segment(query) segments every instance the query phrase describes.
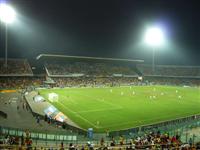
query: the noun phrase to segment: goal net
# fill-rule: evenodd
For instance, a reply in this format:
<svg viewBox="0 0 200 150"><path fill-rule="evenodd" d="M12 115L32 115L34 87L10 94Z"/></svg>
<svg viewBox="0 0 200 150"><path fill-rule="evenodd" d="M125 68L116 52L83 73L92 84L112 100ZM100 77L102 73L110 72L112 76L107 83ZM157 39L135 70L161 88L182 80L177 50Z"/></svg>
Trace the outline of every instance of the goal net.
<svg viewBox="0 0 200 150"><path fill-rule="evenodd" d="M58 94L54 93L49 93L48 97L49 101L53 102L57 102L58 100Z"/></svg>

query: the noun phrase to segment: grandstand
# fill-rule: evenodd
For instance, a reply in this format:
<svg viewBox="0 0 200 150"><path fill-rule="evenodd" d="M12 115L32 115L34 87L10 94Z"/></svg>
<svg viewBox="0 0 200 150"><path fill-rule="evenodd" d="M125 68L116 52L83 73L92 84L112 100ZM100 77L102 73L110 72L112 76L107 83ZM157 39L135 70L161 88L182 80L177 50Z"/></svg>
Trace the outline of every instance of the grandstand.
<svg viewBox="0 0 200 150"><path fill-rule="evenodd" d="M5 68L4 63L4 59L1 58L0 61L0 76L33 76L33 73L31 68L29 64L27 59L8 59L7 62L7 68Z"/></svg>
<svg viewBox="0 0 200 150"><path fill-rule="evenodd" d="M110 77L115 76L122 77L120 76L129 77L137 77L138 75L137 71L136 73L136 69L135 64L143 62L143 60L137 60L121 59L105 58L93 57L73 56L53 55L42 54L37 57L37 59L41 59L41 58L45 59L45 69L49 77L76 77L83 76L92 77L90 76L97 77ZM55 61L56 57L58 59L59 57L59 60Z"/></svg>
<svg viewBox="0 0 200 150"><path fill-rule="evenodd" d="M0 83L1 91L0 95L1 101L0 109L1 113L0 126L0 135L3 137L8 135L15 137L26 136L33 141L33 145L37 147L43 145L56 148L64 141L64 146L72 143L76 143L75 147L79 148L89 140L92 144L87 145L95 148L108 146L120 148L124 148L130 146L138 149L156 147L156 148L188 146L190 137L193 145L199 141L195 132L199 131L199 121L200 123L198 100L200 69L198 66L182 66L156 65L154 74L150 65L143 64L142 60L117 59L109 58L87 57L54 55L46 55L44 54L37 57L37 61L44 66L46 74L34 74L27 59L8 59L8 67L6 70L3 65L0 68ZM51 93L59 91L64 91L64 94L58 96L65 96L66 100L66 106L62 106L55 102L50 102L44 92ZM161 111L165 109L171 111L175 114L160 120L150 122L142 121L147 116L153 120L152 110L148 109L145 105L157 112L156 106L161 108L155 116L165 114ZM112 123L116 124L115 128L97 130L99 126L103 126L103 120L106 120L106 113L109 117L107 123ZM39 90L39 94L46 100L43 102L34 102L35 95ZM44 110L52 106L58 109L49 116ZM87 129L92 126L94 130L93 137L89 138ZM60 121L56 119L62 112L65 116L65 121ZM122 126L117 126L130 119L134 120L129 124ZM162 99L158 98L171 92L168 97ZM127 113L124 117L123 111L127 111L130 117L126 119ZM139 111L145 115L141 115L133 116ZM94 112L94 105L96 105L98 112ZM139 122L133 123L137 116ZM89 126L83 122L90 122ZM137 110L133 114L132 109ZM83 93L84 89L88 95ZM102 98L95 100L99 96ZM166 106L162 105L162 100ZM5 113L7 117L2 117ZM74 120L73 116L78 116ZM29 135L26 134L28 128ZM17 121L14 125L13 120ZM155 139L160 138L159 142ZM146 101L144 103L138 100ZM150 87L155 84L154 88ZM122 107L128 108L123 110ZM119 118L115 119L118 114ZM131 99L135 96L135 100ZM137 99L137 103L133 102ZM111 118L109 114L113 114ZM179 110L180 108L184 111Z"/></svg>
<svg viewBox="0 0 200 150"><path fill-rule="evenodd" d="M166 77L183 78L200 78L200 67L198 66L184 66L168 65L156 65L155 68L155 72L152 72L152 68L151 65L143 64L136 65L138 66L136 67L141 71L144 76L149 76Z"/></svg>

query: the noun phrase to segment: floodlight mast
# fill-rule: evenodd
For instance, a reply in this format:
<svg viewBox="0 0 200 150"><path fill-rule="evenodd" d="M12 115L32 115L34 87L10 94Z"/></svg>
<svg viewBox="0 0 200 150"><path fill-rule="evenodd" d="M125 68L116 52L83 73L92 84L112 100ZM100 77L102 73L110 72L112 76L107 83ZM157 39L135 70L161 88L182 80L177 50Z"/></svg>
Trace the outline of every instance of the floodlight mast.
<svg viewBox="0 0 200 150"><path fill-rule="evenodd" d="M145 38L145 42L152 47L152 71L154 75L155 72L155 55L156 47L160 46L163 42L164 40L163 33L161 29L156 27L151 27L153 28L149 28L146 32Z"/></svg>
<svg viewBox="0 0 200 150"><path fill-rule="evenodd" d="M8 37L8 24L9 24L13 22L15 18L15 14L16 14L14 9L10 6L7 4L4 3L0 4L0 20L5 23L5 68L7 68L7 56L8 52L7 54L8 44L8 39L7 41Z"/></svg>
<svg viewBox="0 0 200 150"><path fill-rule="evenodd" d="M7 68L7 63L8 65L7 60L8 56L7 55L8 51L7 53L8 49L8 48L7 44L8 46L7 38L8 37L7 30L7 22L5 25L5 68Z"/></svg>
<svg viewBox="0 0 200 150"><path fill-rule="evenodd" d="M155 69L155 48L153 48L152 52L153 50L152 55L152 71L154 75Z"/></svg>

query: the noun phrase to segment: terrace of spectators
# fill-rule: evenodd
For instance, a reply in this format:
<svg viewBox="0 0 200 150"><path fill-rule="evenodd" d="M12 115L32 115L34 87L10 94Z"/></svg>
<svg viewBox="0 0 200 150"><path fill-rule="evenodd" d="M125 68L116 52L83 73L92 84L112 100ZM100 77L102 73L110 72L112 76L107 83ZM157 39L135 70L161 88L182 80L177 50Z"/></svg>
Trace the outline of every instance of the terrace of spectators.
<svg viewBox="0 0 200 150"><path fill-rule="evenodd" d="M37 57L37 60L44 60L44 64L46 72L47 72L48 76L55 77L75 77L79 76L96 77L107 77L116 76L133 77L137 77L138 75L135 66L136 63L140 63L144 62L141 60L121 59L111 58L91 57L79 56L57 55L45 54L42 54Z"/></svg>
<svg viewBox="0 0 200 150"><path fill-rule="evenodd" d="M24 89L30 86L38 87L42 85L44 80L44 77L40 77L26 76L21 75L19 76L11 76L7 75L9 76L0 76L0 88L3 89Z"/></svg>
<svg viewBox="0 0 200 150"><path fill-rule="evenodd" d="M8 59L7 63L7 67L4 66L4 59L0 59L0 76L33 76L33 73L27 59Z"/></svg>
<svg viewBox="0 0 200 150"><path fill-rule="evenodd" d="M174 77L191 78L200 78L200 66L184 66L168 65L156 65L155 68L155 72L152 71L152 67L151 65L143 64L138 64L137 67L141 72L143 75L144 76L150 76L167 77Z"/></svg>
<svg viewBox="0 0 200 150"><path fill-rule="evenodd" d="M109 64L101 63L95 63L77 62L71 63L65 62L67 63L52 62L54 63L46 63L45 66L46 69L49 74L49 76L54 76L58 75L62 76L69 75L75 75L94 76L98 76L103 77L116 75L135 76L136 78L137 74L134 69L134 67L131 68L130 66L126 65Z"/></svg>

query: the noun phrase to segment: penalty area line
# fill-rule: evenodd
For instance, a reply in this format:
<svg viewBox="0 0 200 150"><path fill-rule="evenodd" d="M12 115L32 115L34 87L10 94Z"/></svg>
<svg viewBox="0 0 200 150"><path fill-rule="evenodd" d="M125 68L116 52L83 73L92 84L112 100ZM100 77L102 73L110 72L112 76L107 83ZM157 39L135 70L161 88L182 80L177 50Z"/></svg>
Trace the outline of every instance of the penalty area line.
<svg viewBox="0 0 200 150"><path fill-rule="evenodd" d="M86 95L84 95L79 93L75 93L78 95L90 98L99 102L109 105L113 107L118 107L116 108L122 109L123 107L112 103L101 99L99 98L93 97Z"/></svg>
<svg viewBox="0 0 200 150"><path fill-rule="evenodd" d="M99 109L87 110L83 111L85 110L76 112L78 113L82 113L93 112L98 112L105 111L109 110L107 111L112 110L118 110L123 108L107 108L109 109L103 108L105 109Z"/></svg>
<svg viewBox="0 0 200 150"><path fill-rule="evenodd" d="M98 129L102 127L98 126L97 126L85 118L81 116L81 115L67 107L63 104L60 102L56 102L60 104L65 108L67 109L72 113L73 113L80 118L91 125Z"/></svg>

